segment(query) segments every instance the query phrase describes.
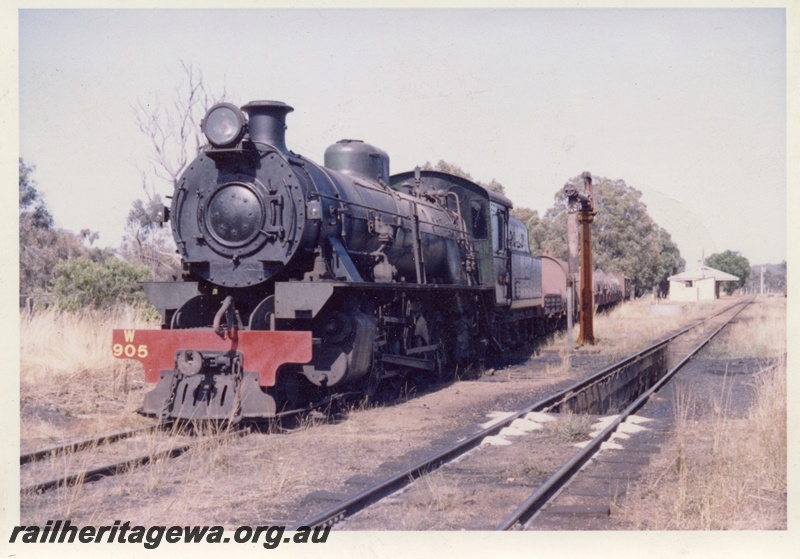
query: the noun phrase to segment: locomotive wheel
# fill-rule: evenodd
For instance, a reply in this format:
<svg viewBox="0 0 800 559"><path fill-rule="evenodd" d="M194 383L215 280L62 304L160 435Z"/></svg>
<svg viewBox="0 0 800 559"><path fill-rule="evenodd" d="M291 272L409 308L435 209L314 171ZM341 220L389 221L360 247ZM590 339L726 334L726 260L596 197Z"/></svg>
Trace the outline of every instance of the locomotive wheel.
<svg viewBox="0 0 800 559"><path fill-rule="evenodd" d="M414 334L409 335L406 344L406 350L439 345L436 349L427 351L417 356L434 361L434 368L432 372L436 380L441 382L452 380L451 371L448 371L449 361L448 357L444 318L440 312L424 308L416 314L413 325L408 330Z"/></svg>
<svg viewBox="0 0 800 559"><path fill-rule="evenodd" d="M434 358L436 362L436 366L434 371L436 378L439 382L448 382L454 380L455 376L455 372L452 368L452 363L450 357L449 347L447 341L448 337L445 331L446 328L444 318L441 313L437 312L432 321L431 325L430 344L439 344L439 348L434 353Z"/></svg>
<svg viewBox="0 0 800 559"><path fill-rule="evenodd" d="M455 343L455 360L458 365L467 365L471 360L472 356L471 339L472 339L471 332L472 328L465 316L461 319L457 320L453 323L453 331Z"/></svg>
<svg viewBox="0 0 800 559"><path fill-rule="evenodd" d="M450 361L448 351L446 328L444 318L441 312L425 308L425 312L418 318L415 328L417 336L417 347L439 346L433 349L419 355L434 362L433 376L439 381L446 381L448 374L447 370Z"/></svg>
<svg viewBox="0 0 800 559"><path fill-rule="evenodd" d="M406 314L410 321L404 332L403 346L406 353L411 350L429 345L430 338L427 321L424 315L424 305L419 302L409 302Z"/></svg>
<svg viewBox="0 0 800 559"><path fill-rule="evenodd" d="M370 404L376 401L378 390L382 376L382 366L377 359L373 359L373 364L364 382L364 388L363 390L366 403Z"/></svg>
<svg viewBox="0 0 800 559"><path fill-rule="evenodd" d="M286 409L300 409L312 404L320 397L319 388L308 381L306 377L301 373L301 368L294 366L288 366L282 371L281 380L281 390Z"/></svg>
<svg viewBox="0 0 800 559"><path fill-rule="evenodd" d="M406 345L406 351L424 347L430 345L430 333L428 323L424 315L420 314L416 317L415 317L413 326L410 330L410 334L407 338Z"/></svg>
<svg viewBox="0 0 800 559"><path fill-rule="evenodd" d="M260 302L253 311L250 316L248 327L251 330L271 330L272 315L274 317L275 309L275 295L270 295Z"/></svg>

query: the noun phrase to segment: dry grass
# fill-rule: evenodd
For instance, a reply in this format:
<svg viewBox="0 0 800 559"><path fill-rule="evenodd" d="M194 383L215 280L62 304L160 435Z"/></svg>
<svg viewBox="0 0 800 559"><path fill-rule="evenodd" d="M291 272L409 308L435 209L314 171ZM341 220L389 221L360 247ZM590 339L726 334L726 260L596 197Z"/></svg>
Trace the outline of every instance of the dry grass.
<svg viewBox="0 0 800 559"><path fill-rule="evenodd" d="M68 438L94 434L142 423L133 412L141 403L144 385L141 367L128 361L113 358L110 349L111 330L115 328L146 328L154 326L143 321L132 308L121 308L113 311L85 311L77 313L49 310L20 316L20 395L22 419L21 443L23 448L61 441Z"/></svg>
<svg viewBox="0 0 800 559"><path fill-rule="evenodd" d="M524 453L516 460L511 462L507 470L509 479L523 479L544 476L549 473L547 467L543 465L541 457L537 455L535 447L529 451Z"/></svg>
<svg viewBox="0 0 800 559"><path fill-rule="evenodd" d="M732 304L736 299L728 298L693 304L675 303L663 301L654 306L649 298L642 299L626 302L606 312L595 314L593 328L596 344L580 346L573 343L573 355L593 354L615 360L639 351L678 330L715 313ZM542 349L556 350L560 359L560 363L547 366L544 376L564 376L573 372L566 357L566 332L558 332ZM668 307L678 309L675 314L658 315L652 311L653 306L657 310ZM579 333L579 328L576 322L572 336L577 340Z"/></svg>
<svg viewBox="0 0 800 559"><path fill-rule="evenodd" d="M151 516L147 503L162 500L157 513L189 523L198 511L227 505L219 498L209 502L208 493L225 476L241 478L241 463L231 450L239 433L229 424L201 424L189 426L175 422L168 431L148 433L107 446L76 452L65 452L43 464L37 477L62 477L90 467L126 460L139 456L149 456L147 466L132 466L126 472L108 478L104 490L94 484L85 484L81 481L72 486L55 490L52 499L30 496L23 496L22 514L38 517L70 519L87 519L90 523L120 514L111 511L123 500L135 511L139 509L139 521L158 523L155 516ZM158 456L188 443L193 445L189 451L177 458ZM269 485L280 491L279 475L269 477ZM238 493L227 497L232 500L242 497Z"/></svg>
<svg viewBox="0 0 800 559"><path fill-rule="evenodd" d="M409 504L413 507L423 510L426 514L431 513L438 513L455 509L462 501L464 496L462 491L453 482L449 481L439 472L425 476L418 481L418 485L409 500Z"/></svg>
<svg viewBox="0 0 800 559"><path fill-rule="evenodd" d="M95 311L87 310L75 313L50 309L30 315L22 312L20 319L22 381L26 383L37 383L56 379L64 381L88 371L115 373L124 369L124 361L113 358L110 349L110 335L113 328L151 328L157 326L143 321L135 310L129 307L121 307L112 311Z"/></svg>
<svg viewBox="0 0 800 559"><path fill-rule="evenodd" d="M720 414L707 424L677 437L673 460L665 471L632 502L636 529L723 530L762 529L786 529L786 424L785 407L778 404L785 401L785 365L774 375L759 382L760 401L747 419L732 420ZM654 499L663 506L653 506Z"/></svg>
<svg viewBox="0 0 800 559"><path fill-rule="evenodd" d="M595 336L605 352L620 355L628 355L664 338L671 333L685 326L693 323L720 310L733 302L730 298L689 305L662 301L656 308L677 307L681 309L676 315L658 315L651 312L652 303L646 298L620 305L609 311L595 316L594 327Z"/></svg>
<svg viewBox="0 0 800 559"><path fill-rule="evenodd" d="M456 481L450 480L441 472L435 472L419 479L409 488L407 492L401 493L400 498L406 501L398 505L398 517L397 525L398 529L419 531L424 530L438 530L447 529L449 520L455 515L459 515L460 509L472 502L475 490L460 487Z"/></svg>
<svg viewBox="0 0 800 559"><path fill-rule="evenodd" d="M757 299L750 307L754 310L741 313L739 321L731 326L724 335L722 339L711 348L711 355L720 355L726 358L778 358L786 354L787 349L786 340L786 329L787 311L785 298L762 298Z"/></svg>
<svg viewBox="0 0 800 559"><path fill-rule="evenodd" d="M672 447L663 452L660 468L645 485L634 491L618 513L629 520L634 529L661 530L697 530L786 529L787 453L787 406L785 346L785 303L760 300L733 329L723 347L713 351L727 356L733 354L738 358L779 358L776 366L766 367L751 377L756 396L755 402L744 417L731 413L734 407L731 401L731 379L725 376L711 399L708 410L701 420L694 420L693 387L686 384L676 387L674 399L676 434Z"/></svg>
<svg viewBox="0 0 800 559"><path fill-rule="evenodd" d="M401 457L429 436L433 420L452 430L465 423L464 410L483 401L489 383L456 382L446 390L383 409L357 405L347 411L347 422L317 425L314 417L294 431L276 436L255 435L239 442L235 437L227 437L224 429L209 433L201 446L174 460L167 460L110 480L112 484L79 486L59 496L58 512L22 508L27 518L75 517L87 522L122 516L136 522L159 523L164 521L221 523L259 518L280 518L283 508L298 496L319 488L337 490L349 476L377 471L381 463ZM23 439L29 439L41 423L42 436L73 437L76 429L88 434L104 432L124 422L141 419L133 412L141 403L144 386L140 369L110 356L110 329L122 327L148 327L132 313L101 316L54 313L21 319L22 359ZM649 303L634 302L598 318L595 329L601 345L622 353L624 343L640 347L667 332L692 321L695 315L712 312L708 307L692 308L670 322L649 314ZM431 477L404 516L390 525L407 529L433 528L432 519L442 511L457 511L474 499L471 490L453 481ZM776 456L760 452L764 465L775 464L772 481L762 487L779 487L777 491L747 488L742 499L767 506L785 485L785 452L781 466L779 449ZM763 408L765 427L760 437L772 436L780 449L782 435L768 427L775 413ZM537 475L544 469L531 457L514 466L527 474ZM685 458L687 482L698 469L697 458L686 449ZM46 410L50 405L58 409L43 420L35 414L25 415L25 409ZM162 435L148 443L153 453L169 444ZM653 490L661 493L675 466ZM735 433L736 423L728 420L723 433ZM661 324L652 331L641 325L645 321ZM727 437L720 435L717 442L721 453ZM719 408L725 407L725 394L720 392ZM64 420L64 425L50 421L55 415ZM242 476L242 464L247 464L248 475ZM717 301L719 309L731 301ZM759 376L765 382L772 374ZM573 427L568 432L584 431Z"/></svg>
<svg viewBox="0 0 800 559"><path fill-rule="evenodd" d="M554 436L558 439L568 443L591 439L590 434L592 430L592 416L569 413L559 414L556 421L550 422L546 424L546 429Z"/></svg>

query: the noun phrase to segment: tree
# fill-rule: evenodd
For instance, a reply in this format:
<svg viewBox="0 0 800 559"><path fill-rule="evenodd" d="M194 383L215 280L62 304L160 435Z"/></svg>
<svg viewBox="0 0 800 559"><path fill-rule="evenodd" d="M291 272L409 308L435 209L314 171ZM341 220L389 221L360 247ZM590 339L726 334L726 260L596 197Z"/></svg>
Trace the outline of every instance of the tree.
<svg viewBox="0 0 800 559"><path fill-rule="evenodd" d="M168 187L170 195L177 185L179 177L190 160L197 154L204 144L200 129L201 120L211 106L225 98L225 90L216 96L210 93L201 72L191 64L181 61L181 78L173 90L168 103L157 96L149 101L140 100L133 109L136 123L139 129L148 139L151 151L147 164L139 167L145 199L135 199L127 218L126 231L120 252L128 261L143 265L150 269L152 281L175 279L180 273L181 268L170 229L162 226L164 207L162 196L157 193L157 182Z"/></svg>
<svg viewBox="0 0 800 559"><path fill-rule="evenodd" d="M533 254L541 254L546 249L545 245L551 246L553 243L547 241L548 233L548 226L545 220L539 216L539 211L524 207L517 207L511 210L511 214L521 220L526 226L529 233L529 245Z"/></svg>
<svg viewBox="0 0 800 559"><path fill-rule="evenodd" d="M174 279L180 275L181 265L176 253L174 241L172 237L170 227L163 227L163 217L164 207L163 200L160 194L150 192L145 200L137 199L132 203L132 207L128 214L123 242L120 248L120 254L126 261L143 266L150 270L150 280L155 281L164 281Z"/></svg>
<svg viewBox="0 0 800 559"><path fill-rule="evenodd" d="M205 144L200 129L201 120L212 105L225 99L226 95L225 89L216 96L208 91L202 73L192 65L181 60L181 77L173 90L167 103L158 95L148 101L139 100L133 110L136 123L139 129L149 140L151 147L151 154L147 166L142 172L144 184L149 184L151 177L166 181L173 189L177 184L178 178L187 164Z"/></svg>
<svg viewBox="0 0 800 559"><path fill-rule="evenodd" d="M440 160L434 167L428 160L421 168L422 170L435 171L447 173L461 177L476 183L486 189L500 194L504 194L505 190L502 184L497 181L493 178L488 184L477 180L459 166L455 164L449 163L443 160Z"/></svg>
<svg viewBox="0 0 800 559"><path fill-rule="evenodd" d="M19 162L19 213L20 295L46 299L52 292L56 279L58 264L72 258L82 257L98 262L109 257L110 252L92 247L92 243L97 239L97 234L87 230L82 231L80 235L55 227L53 217L48 209L33 177L35 167L27 165L20 157Z"/></svg>
<svg viewBox="0 0 800 559"><path fill-rule="evenodd" d="M51 214L47 208L40 192L38 190L36 181L31 177L36 167L26 165L23 159L19 157L19 210L20 222L27 221L26 226L42 229L50 229L53 225L53 219Z"/></svg>
<svg viewBox="0 0 800 559"><path fill-rule="evenodd" d="M761 289L762 269L763 271L763 278L764 292L774 294L786 294L787 278L787 264L785 260L778 264L764 264L751 266L750 275L745 285L745 289L750 293L759 293Z"/></svg>
<svg viewBox="0 0 800 559"><path fill-rule="evenodd" d="M601 177L593 177L596 214L592 225L593 259L595 268L610 272L622 273L630 277L634 288L639 295L656 285L663 285L668 277L683 269L685 262L668 232L654 223L641 199L641 192L627 185L624 180L612 180ZM567 233L567 199L561 188L555 194L553 207L549 209L541 219L530 217L527 222L532 251L550 250L557 258L568 260ZM571 180L578 183L580 177Z"/></svg>
<svg viewBox="0 0 800 559"><path fill-rule="evenodd" d="M62 309L72 311L88 308L102 309L121 304L141 305L147 302L139 283L147 280L149 275L147 268L127 263L113 257L109 258L102 262L96 262L83 256L58 263L57 276L54 289L58 306Z"/></svg>
<svg viewBox="0 0 800 559"><path fill-rule="evenodd" d="M659 290L663 295L668 292L669 286L668 277L677 273L685 269L685 260L680 256L680 252L677 246L672 240L670 234L662 228L656 226L660 246L658 264L656 275Z"/></svg>
<svg viewBox="0 0 800 559"><path fill-rule="evenodd" d="M730 295L737 289L745 285L750 274L751 269L748 259L742 256L736 251L727 250L721 253L716 253L705 259L705 265L736 276L740 279L735 282L723 282L722 287L725 293Z"/></svg>

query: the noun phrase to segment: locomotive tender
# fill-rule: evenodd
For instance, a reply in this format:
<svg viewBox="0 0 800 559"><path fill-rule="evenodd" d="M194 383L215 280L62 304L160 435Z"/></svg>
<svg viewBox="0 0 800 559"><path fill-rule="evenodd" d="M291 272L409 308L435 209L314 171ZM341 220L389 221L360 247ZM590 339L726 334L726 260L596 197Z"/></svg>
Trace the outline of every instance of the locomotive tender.
<svg viewBox="0 0 800 559"><path fill-rule="evenodd" d="M388 154L359 140L343 140L327 148L322 166L286 149L285 117L293 108L281 102L255 101L240 108L226 102L213 106L201 124L209 143L181 176L166 214L183 263L183 281L145 284L146 293L162 317L162 330L114 330L112 354L144 363L146 381L158 383L145 397L142 413L167 418L240 420L273 417L285 408L298 408L340 391L370 391L387 378L412 372L443 377L482 358L486 350L500 351L543 335L562 325L566 317L566 274L563 263L549 256L531 256L526 225L509 214L512 201L463 178L441 172L417 170L390 176Z"/></svg>

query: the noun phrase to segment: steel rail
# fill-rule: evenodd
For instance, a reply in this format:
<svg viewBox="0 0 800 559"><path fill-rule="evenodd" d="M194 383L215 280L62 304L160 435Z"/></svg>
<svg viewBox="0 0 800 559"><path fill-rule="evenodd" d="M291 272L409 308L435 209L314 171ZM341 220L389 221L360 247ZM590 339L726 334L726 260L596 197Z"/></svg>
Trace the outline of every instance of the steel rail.
<svg viewBox="0 0 800 559"><path fill-rule="evenodd" d="M591 385L607 377L615 371L632 363L638 359L692 329L730 310L741 303L735 303L718 312L695 323L600 371L572 385L518 411L506 418L468 437L462 441L342 501L295 526L294 530L307 526L321 526L332 525L357 512L366 508L411 483L418 478L429 473L478 446L485 437L493 435L528 413L548 410Z"/></svg>
<svg viewBox="0 0 800 559"><path fill-rule="evenodd" d="M517 527L521 528L548 502L554 497L557 493L599 449L602 443L606 441L622 422L642 407L654 393L664 386L673 376L743 311L753 298L743 303L736 303L743 306L696 347L674 367L625 409L604 429L552 476L535 492L497 526L494 530L509 530Z"/></svg>
<svg viewBox="0 0 800 559"><path fill-rule="evenodd" d="M161 428L170 426L172 421L165 421L157 424L140 428L112 433L88 439L81 440L33 451L26 452L20 454L20 465L43 460L49 456L56 454L61 454L70 452L74 452L107 444L142 434L147 434Z"/></svg>
<svg viewBox="0 0 800 559"><path fill-rule="evenodd" d="M114 476L165 458L176 458L190 449L201 441L193 441L166 450L125 460L120 462L92 468L73 474L52 479L21 488L19 492L41 494L54 488L92 482L107 477ZM148 434L161 428L170 427L178 423L171 419L150 426L126 431L122 431L34 451L24 453L20 455L20 465L43 460L51 456L81 451L116 442L142 434ZM272 419L279 420L308 413L356 393L335 394L307 407L277 413ZM224 437L251 433L252 422L246 421L236 431L223 435Z"/></svg>
<svg viewBox="0 0 800 559"><path fill-rule="evenodd" d="M197 443L192 443L178 446L167 450L142 456L112 464L89 469L74 474L53 479L19 489L21 493L29 493L42 494L52 489L97 481L97 480L127 472L133 469L164 458L174 458L186 452Z"/></svg>
<svg viewBox="0 0 800 559"><path fill-rule="evenodd" d="M205 441L202 440L194 440L190 442L160 451L128 459L115 463L88 469L73 474L67 475L41 482L21 488L19 493L24 494L28 493L41 494L55 488L70 486L97 481L103 478L126 473L134 469L165 458L175 458L183 454L195 446ZM251 433L249 429L237 429L236 431L222 434L220 438L226 438L234 436L240 436Z"/></svg>
<svg viewBox="0 0 800 559"><path fill-rule="evenodd" d="M616 371L634 363L640 359L689 331L729 311L742 303L737 302L714 314L698 321L635 353L581 380L534 405L539 406L534 409L526 409L520 416L533 411L548 411L575 395L609 376ZM519 416L514 416L508 423L510 423Z"/></svg>

